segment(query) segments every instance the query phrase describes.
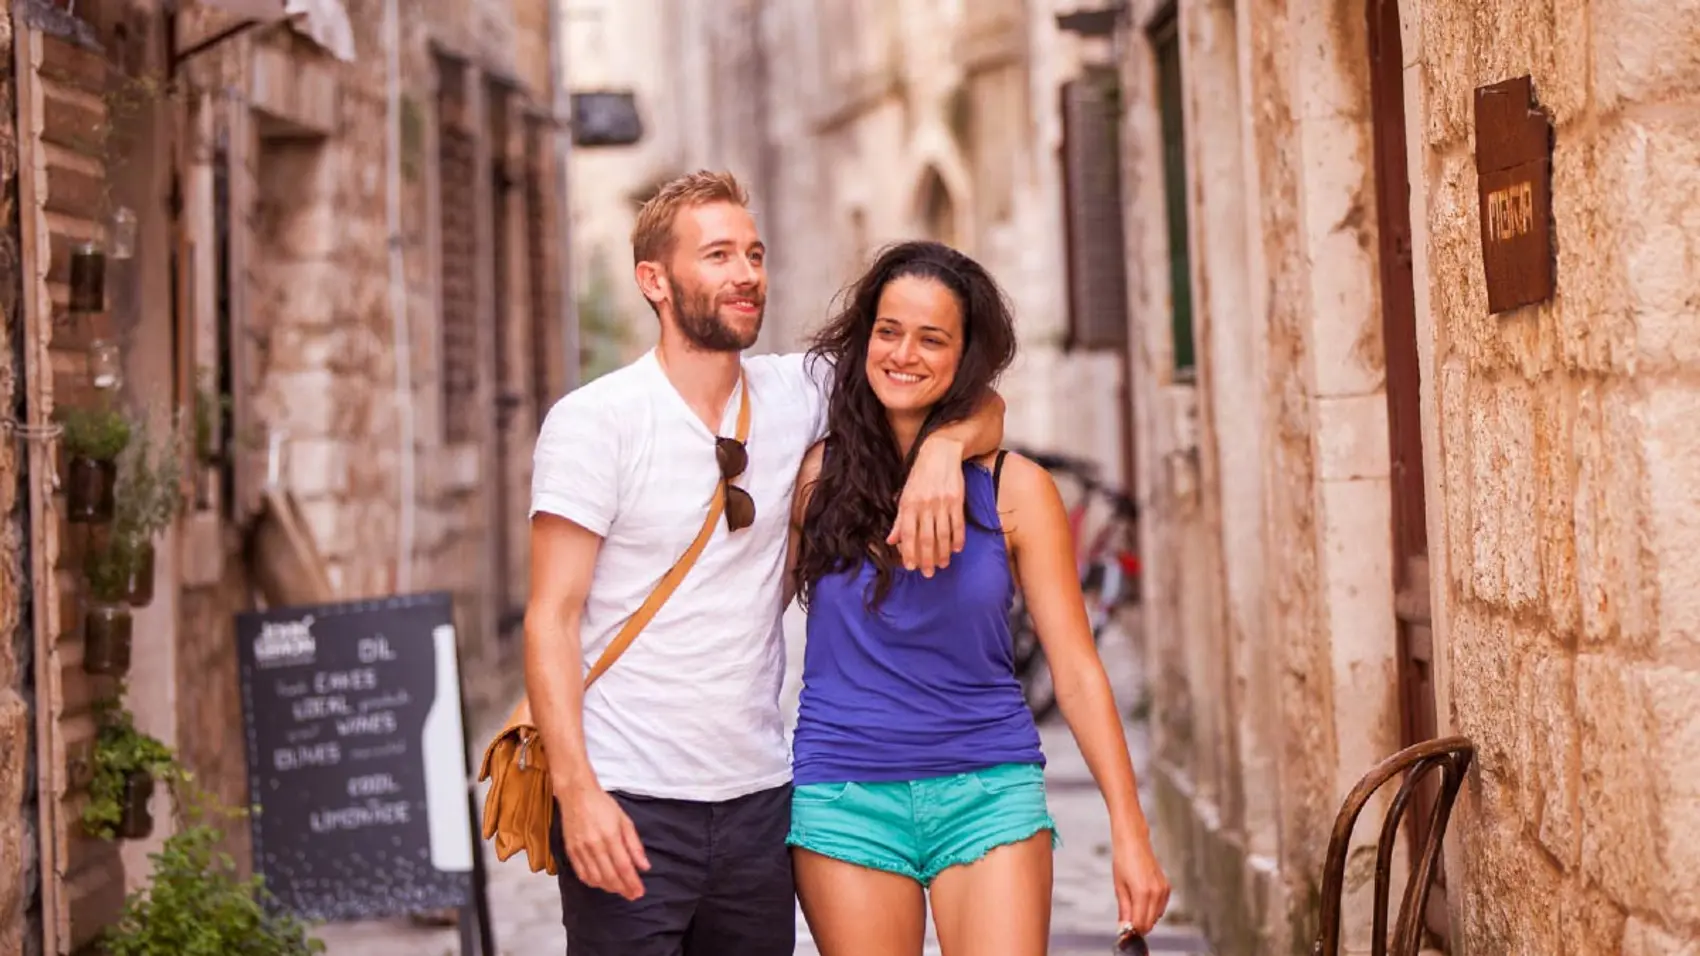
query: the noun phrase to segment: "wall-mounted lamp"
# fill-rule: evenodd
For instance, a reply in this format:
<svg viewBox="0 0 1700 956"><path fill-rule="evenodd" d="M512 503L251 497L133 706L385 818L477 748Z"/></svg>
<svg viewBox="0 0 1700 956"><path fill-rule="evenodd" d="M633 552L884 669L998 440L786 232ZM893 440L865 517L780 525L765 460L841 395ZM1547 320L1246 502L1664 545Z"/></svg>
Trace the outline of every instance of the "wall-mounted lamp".
<svg viewBox="0 0 1700 956"><path fill-rule="evenodd" d="M1083 36L1096 37L1112 36L1120 24L1125 20L1129 10L1126 0L1119 0L1106 7L1055 14L1055 21L1059 30Z"/></svg>
<svg viewBox="0 0 1700 956"><path fill-rule="evenodd" d="M571 128L574 146L587 147L629 146L638 143L644 137L644 129L633 92L627 91L586 91L571 94L572 121Z"/></svg>

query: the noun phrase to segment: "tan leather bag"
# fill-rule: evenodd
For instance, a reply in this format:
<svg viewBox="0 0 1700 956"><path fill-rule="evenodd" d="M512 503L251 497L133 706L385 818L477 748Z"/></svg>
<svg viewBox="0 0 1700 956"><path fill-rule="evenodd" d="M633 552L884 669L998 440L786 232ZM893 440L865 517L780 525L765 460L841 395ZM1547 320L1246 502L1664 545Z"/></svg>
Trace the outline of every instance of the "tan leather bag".
<svg viewBox="0 0 1700 956"><path fill-rule="evenodd" d="M477 780L491 780L482 818L482 837L492 841L498 860L505 861L524 850L532 873L544 870L553 875L558 871L549 844L554 798L548 761L527 698L522 698L500 731L485 749ZM693 542L599 656L584 680L586 690L608 670L671 595L703 551L725 507L725 482L717 484L705 521ZM741 397L736 436L740 442L747 441L750 417L747 382Z"/></svg>

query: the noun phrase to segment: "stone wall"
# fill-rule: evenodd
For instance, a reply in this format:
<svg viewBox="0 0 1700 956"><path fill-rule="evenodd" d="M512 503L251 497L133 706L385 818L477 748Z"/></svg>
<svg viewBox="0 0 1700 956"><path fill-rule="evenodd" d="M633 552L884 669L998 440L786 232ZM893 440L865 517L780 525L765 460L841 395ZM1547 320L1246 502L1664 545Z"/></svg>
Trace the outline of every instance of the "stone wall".
<svg viewBox="0 0 1700 956"><path fill-rule="evenodd" d="M1700 344L1694 325L1700 294L1700 12L1692 4L1586 3L1458 5L1422 0L1406 10L1408 71L1426 104L1410 135L1426 181L1412 203L1428 238L1418 264L1419 304L1427 300L1433 385L1424 416L1441 468L1430 472L1430 539L1437 553L1436 590L1448 596L1441 636L1452 725L1478 746L1477 767L1460 807L1452 857L1463 952L1675 954L1700 940L1700 581ZM1486 306L1472 132L1474 88L1527 73L1555 128L1552 185L1558 291L1549 303L1492 316Z"/></svg>
<svg viewBox="0 0 1700 956"><path fill-rule="evenodd" d="M1692 334L1700 227L1700 15L1677 4L1460 5L1418 0L1401 4L1440 732L1466 734L1479 750L1449 841L1448 886L1456 953L1685 953L1700 937L1696 727L1700 727L1700 564L1700 351ZM1388 439L1363 4L1202 1L1181 6L1192 296L1199 361L1196 383L1172 375L1167 262L1155 89L1134 83L1127 118L1128 204L1147 213L1131 232L1142 497L1153 503L1145 532L1158 813L1182 895L1223 953L1305 952L1313 932L1325 837L1346 788L1399 743L1391 589ZM1557 130L1553 177L1557 294L1549 304L1489 316L1482 268L1472 125L1474 88L1528 73ZM1345 939L1353 952L1368 944L1367 869L1348 870ZM1151 49L1140 31L1158 4L1134 4L1128 66L1134 79L1152 76Z"/></svg>
<svg viewBox="0 0 1700 956"><path fill-rule="evenodd" d="M303 75L327 95L282 103L256 99L251 120L228 110L222 122L237 136L250 136L235 175L244 177L247 299L251 364L243 381L248 440L261 449L268 431L286 434L280 476L296 498L341 597L442 589L454 594L468 698L475 715L505 705L519 685L517 647L496 642L502 615L524 591L524 512L511 505L516 489L527 484L537 405L559 387L532 382L534 366L559 379L562 363L531 363L530 356L559 337L531 323L560 321L556 285L530 294L530 268L498 277L491 271L492 173L479 167L446 184L438 145L445 131L436 96L447 63L466 66L472 106L462 118L476 166L504 148L512 157L506 237L510 263L555 266L553 137L545 137L539 182L527 181L523 147L526 117L550 111L548 5L542 0L436 0L422 5L402 2L397 114L390 111L382 1L348 2L357 59L344 64L284 30L265 31L245 50L239 45L212 55L221 61L208 67L255 89L245 71L282 90ZM390 124L399 123L398 221L392 238L387 196ZM496 406L512 393L520 404L507 420L526 454L495 448ZM485 128L497 90L514 89L506 140L495 144ZM509 490L503 539L494 538L497 472ZM510 320L503 357L495 355L494 310L500 305ZM391 286L390 242L401 249L400 291ZM525 219L535 189L545 207L541 227ZM227 612L245 605L240 586L223 591ZM445 337L444 309L467 318ZM507 576L494 570L497 547L509 554ZM405 314L400 330L393 316L396 302ZM404 374L411 394L397 394Z"/></svg>
<svg viewBox="0 0 1700 956"><path fill-rule="evenodd" d="M0 435L0 953L36 953L40 946L39 900L34 893L37 882L37 812L34 708L34 640L27 561L28 507L26 445L7 432ZM0 416L11 421L24 421L23 322L17 179L19 166L11 10L8 0L0 0Z"/></svg>
<svg viewBox="0 0 1700 956"><path fill-rule="evenodd" d="M1186 249L1170 249L1157 70L1162 3L1134 3L1127 39L1124 199L1128 205L1140 498L1148 504L1142 544L1147 580L1143 627L1153 695L1155 809L1183 904L1224 954L1309 952L1326 841L1339 802L1362 773L1399 746L1391 564L1390 492L1373 177L1370 167L1366 25L1360 4L1205 0L1181 4L1175 29L1181 66L1178 97L1184 122ZM1347 886L1348 945L1368 939L1368 870L1355 870ZM1189 294L1196 368L1179 368L1170 308L1180 291ZM1171 287L1170 260L1187 254L1186 290Z"/></svg>

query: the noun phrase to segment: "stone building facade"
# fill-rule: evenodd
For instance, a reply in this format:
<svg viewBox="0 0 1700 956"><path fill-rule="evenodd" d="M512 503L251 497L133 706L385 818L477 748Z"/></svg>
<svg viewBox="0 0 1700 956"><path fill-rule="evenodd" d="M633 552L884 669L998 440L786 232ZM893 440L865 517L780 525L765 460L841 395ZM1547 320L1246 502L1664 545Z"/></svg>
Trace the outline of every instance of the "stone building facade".
<svg viewBox="0 0 1700 956"><path fill-rule="evenodd" d="M1160 828L1182 892L1223 954L1308 953L1328 832L1344 794L1374 763L1414 741L1458 733L1475 745L1474 763L1448 832L1444 886L1428 922L1435 945L1470 954L1679 953L1700 944L1695 779L1700 778L1700 660L1694 656L1700 535L1700 357L1693 332L1700 177L1700 17L1685 4L1216 0L1139 1L1118 29L1127 97L1124 140L1129 242L1140 498L1148 503L1143 544ZM1529 75L1536 105L1512 104L1520 123L1552 123L1550 220L1555 289L1535 304L1490 310L1483 243L1503 241L1499 219L1484 227L1478 163L1508 130L1477 125L1479 88ZM1368 952L1370 860L1348 868L1347 948ZM1373 843L1384 802L1364 815L1355 843Z"/></svg>
<svg viewBox="0 0 1700 956"><path fill-rule="evenodd" d="M598 369L629 359L654 342L655 322L630 278L629 232L637 204L660 182L696 167L730 168L747 185L769 248L770 300L759 351L798 349L829 314L834 297L884 243L932 236L980 258L1004 287L1016 309L1022 353L1001 386L1010 406L1009 440L1097 460L1112 483L1126 474L1127 426L1122 397L1126 321L1123 264L1114 254L1082 276L1070 270L1070 229L1078 228L1087 248L1114 250L1122 245L1117 207L1093 201L1116 171L1113 119L1105 110L1073 109L1082 132L1068 136L1070 107L1114 96L1113 59L1107 43L1082 41L1057 29L1052 2L847 2L843 0L751 0L709 5L670 0L569 0L564 25L573 88L632 90L646 119L646 140L632 147L579 152L573 159L576 278L587 353ZM1089 72L1103 87L1072 83Z"/></svg>
<svg viewBox="0 0 1700 956"><path fill-rule="evenodd" d="M285 22L282 4L239 0L162 4L144 0L38 1L8 12L2 91L19 126L0 136L7 230L0 246L6 312L0 381L8 439L0 453L0 821L0 884L0 951L73 952L89 944L148 875L148 857L171 829L166 797L154 797L155 833L142 840L100 841L81 830L97 701L119 694L140 728L174 748L181 763L228 806L248 800L233 628L234 614L254 607L443 590L454 596L469 720L474 727L508 703L521 685L518 638L526 581L525 495L530 440L542 411L573 382L562 202L566 125L557 122L558 34L549 0L314 0ZM54 411L94 404L100 340L116 343L127 413L162 430L177 412L194 436L183 454L187 508L154 542L153 601L135 611L129 670L118 676L86 673L84 531L67 522L62 449L55 455ZM134 213L133 256L110 255L103 308L72 312L71 250L82 241L113 249L118 210ZM246 833L231 832L230 848L246 866Z"/></svg>
<svg viewBox="0 0 1700 956"><path fill-rule="evenodd" d="M39 913L33 909L37 834L34 709L32 703L35 652L30 616L29 527L28 445L17 440L18 411L24 405L20 262L17 192L19 161L16 121L16 83L13 57L0 57L0 416L9 426L0 430L0 952L25 953L27 941L39 938ZM0 51L12 49L11 3L0 0Z"/></svg>

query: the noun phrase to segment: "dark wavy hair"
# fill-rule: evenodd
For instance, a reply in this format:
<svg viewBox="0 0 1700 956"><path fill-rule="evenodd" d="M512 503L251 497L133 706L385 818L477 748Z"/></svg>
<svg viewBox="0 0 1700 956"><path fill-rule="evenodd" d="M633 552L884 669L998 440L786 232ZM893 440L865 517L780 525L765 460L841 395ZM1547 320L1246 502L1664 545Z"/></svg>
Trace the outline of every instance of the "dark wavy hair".
<svg viewBox="0 0 1700 956"><path fill-rule="evenodd" d="M885 247L867 271L840 294L841 308L815 336L806 361L828 361L836 371L828 405L828 431L824 459L805 512L794 584L805 607L821 577L858 568L864 559L873 562L877 575L866 605L872 611L889 594L898 560L895 550L884 541L896 519L898 499L918 448L935 429L967 419L1014 358L1016 343L1012 313L1001 288L977 261L945 245L929 241L909 241ZM931 410L908 455L902 454L882 403L873 390L866 374L866 362L881 295L889 282L904 277L928 278L941 284L954 295L963 316L963 349L953 382Z"/></svg>

